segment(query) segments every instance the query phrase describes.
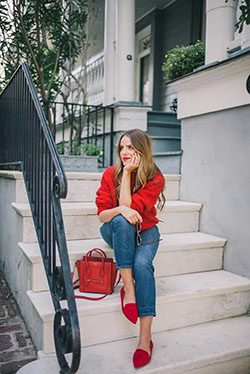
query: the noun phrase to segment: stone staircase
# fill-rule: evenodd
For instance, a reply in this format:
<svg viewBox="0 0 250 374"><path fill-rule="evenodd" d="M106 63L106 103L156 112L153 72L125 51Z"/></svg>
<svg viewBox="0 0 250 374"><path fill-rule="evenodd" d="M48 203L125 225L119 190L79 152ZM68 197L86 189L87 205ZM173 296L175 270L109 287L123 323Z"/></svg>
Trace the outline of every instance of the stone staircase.
<svg viewBox="0 0 250 374"><path fill-rule="evenodd" d="M163 173L179 174L181 171L181 157L182 153L181 146L181 121L177 119L176 113L156 111L149 111L147 114L147 132L150 136L152 140L153 155L156 163L159 166Z"/></svg>
<svg viewBox="0 0 250 374"><path fill-rule="evenodd" d="M166 190L167 204L158 217L164 221L160 225L162 240L154 263L157 287L157 315L153 324L153 339L155 347L151 364L140 369L140 373L193 374L250 374L250 319L247 314L250 301L250 280L223 270L223 252L226 240L199 231L199 217L202 204L179 201L180 175L166 175ZM53 328L54 312L36 239L31 215L21 174L17 172L0 172L0 194L6 194L5 203L0 203L0 213L3 218L2 208L6 210L5 217L17 228L12 233L11 247L7 240L11 234L7 232L5 222L1 221L0 238L1 265L9 277L8 281L18 302L33 340L39 351L39 360L22 368L18 374L39 373L48 374L60 372L54 353ZM135 326L129 323L121 313L119 293L119 286L113 294L103 300L95 302L77 299L77 305L81 329L82 359L79 374L94 374L98 373L127 374L136 372L132 364L132 355L137 343L139 324ZM69 254L71 265L91 248L100 246L112 256L112 250L100 239L99 224L94 203L95 193L99 185L101 176L99 173L67 173L69 190L67 199L62 204Z"/></svg>

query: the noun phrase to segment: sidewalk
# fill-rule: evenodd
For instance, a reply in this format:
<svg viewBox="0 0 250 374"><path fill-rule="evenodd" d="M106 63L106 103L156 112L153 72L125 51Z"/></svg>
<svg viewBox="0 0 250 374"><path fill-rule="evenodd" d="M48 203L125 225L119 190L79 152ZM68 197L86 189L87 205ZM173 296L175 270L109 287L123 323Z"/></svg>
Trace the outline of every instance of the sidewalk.
<svg viewBox="0 0 250 374"><path fill-rule="evenodd" d="M19 309L1 272L0 273L0 374L14 374L23 366L36 359L36 350L30 337L20 313Z"/></svg>

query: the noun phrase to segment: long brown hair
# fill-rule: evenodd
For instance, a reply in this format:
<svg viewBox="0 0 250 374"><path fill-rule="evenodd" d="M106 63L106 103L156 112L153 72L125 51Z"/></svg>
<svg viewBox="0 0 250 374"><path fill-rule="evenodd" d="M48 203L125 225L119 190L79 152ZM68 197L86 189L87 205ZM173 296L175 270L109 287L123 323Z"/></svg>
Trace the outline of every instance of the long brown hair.
<svg viewBox="0 0 250 374"><path fill-rule="evenodd" d="M124 136L126 136L130 138L132 146L133 146L140 156L140 163L136 173L135 181L133 187L132 185L131 194L137 192L140 188L144 187L147 182L153 178L155 174L162 174L160 170L153 160L152 153L152 146L150 137L143 131L139 129L133 129L125 132L120 138L118 142L117 148L118 162L115 169L115 175L117 183L116 190L116 196L119 200L120 190L120 185L122 177L123 171L123 165L122 161L120 157L121 141ZM159 196L157 206L158 210L162 210L166 200L163 191L165 189L165 185Z"/></svg>

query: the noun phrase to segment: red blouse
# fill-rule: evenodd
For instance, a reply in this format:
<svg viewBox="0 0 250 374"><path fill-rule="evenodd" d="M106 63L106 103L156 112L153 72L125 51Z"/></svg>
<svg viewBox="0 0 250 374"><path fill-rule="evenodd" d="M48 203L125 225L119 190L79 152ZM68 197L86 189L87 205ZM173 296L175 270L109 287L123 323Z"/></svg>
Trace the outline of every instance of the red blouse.
<svg viewBox="0 0 250 374"><path fill-rule="evenodd" d="M155 225L159 222L158 218L156 217L157 213L155 206L157 200L160 193L163 189L165 184L165 179L161 173L156 173L152 179L146 183L144 187L140 189L135 193L134 192L131 196L132 201L130 207L135 210L141 215L143 219L142 225L142 231L150 228ZM98 215L104 210L110 209L118 206L118 202L116 198L115 191L116 183L115 170L115 166L109 166L104 172L102 176L100 188L96 192L96 197L97 213ZM131 186L133 185L135 178L135 173L131 173Z"/></svg>

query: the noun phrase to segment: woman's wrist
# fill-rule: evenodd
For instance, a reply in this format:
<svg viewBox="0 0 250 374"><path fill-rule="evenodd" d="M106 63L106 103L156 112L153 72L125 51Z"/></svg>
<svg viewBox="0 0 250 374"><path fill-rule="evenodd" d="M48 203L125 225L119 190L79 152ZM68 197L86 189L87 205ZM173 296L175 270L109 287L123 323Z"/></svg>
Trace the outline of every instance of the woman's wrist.
<svg viewBox="0 0 250 374"><path fill-rule="evenodd" d="M123 172L122 176L126 177L130 177L131 173L131 171L125 168L123 168Z"/></svg>

